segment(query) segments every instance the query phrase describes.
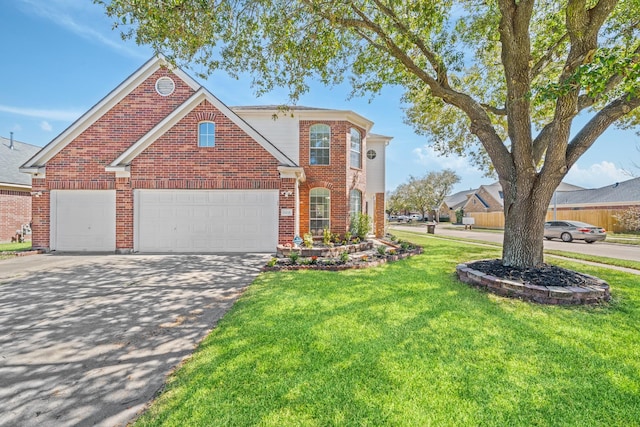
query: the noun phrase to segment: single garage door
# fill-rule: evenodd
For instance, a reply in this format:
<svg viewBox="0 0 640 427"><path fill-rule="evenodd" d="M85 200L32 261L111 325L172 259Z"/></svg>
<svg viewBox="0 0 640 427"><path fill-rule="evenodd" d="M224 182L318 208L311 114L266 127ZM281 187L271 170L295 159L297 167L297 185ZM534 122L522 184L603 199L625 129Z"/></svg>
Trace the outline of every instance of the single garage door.
<svg viewBox="0 0 640 427"><path fill-rule="evenodd" d="M135 241L134 250L142 252L273 252L277 244L278 228L278 190L135 190L134 195Z"/></svg>
<svg viewBox="0 0 640 427"><path fill-rule="evenodd" d="M50 194L50 244L52 250L65 251L115 251L116 210L115 205L116 194L114 190L52 190Z"/></svg>

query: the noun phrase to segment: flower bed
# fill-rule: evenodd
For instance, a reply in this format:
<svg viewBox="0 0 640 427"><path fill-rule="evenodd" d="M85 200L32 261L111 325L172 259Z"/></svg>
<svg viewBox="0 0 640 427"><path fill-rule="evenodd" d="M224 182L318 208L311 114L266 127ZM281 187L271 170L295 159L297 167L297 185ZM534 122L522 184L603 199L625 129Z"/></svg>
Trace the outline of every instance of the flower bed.
<svg viewBox="0 0 640 427"><path fill-rule="evenodd" d="M323 270L334 271L367 268L406 258L410 256L422 253L423 248L403 242L390 242L382 241L376 246L371 240L358 243L333 247L294 248L279 246L277 256L271 259L261 270L266 271L293 270Z"/></svg>

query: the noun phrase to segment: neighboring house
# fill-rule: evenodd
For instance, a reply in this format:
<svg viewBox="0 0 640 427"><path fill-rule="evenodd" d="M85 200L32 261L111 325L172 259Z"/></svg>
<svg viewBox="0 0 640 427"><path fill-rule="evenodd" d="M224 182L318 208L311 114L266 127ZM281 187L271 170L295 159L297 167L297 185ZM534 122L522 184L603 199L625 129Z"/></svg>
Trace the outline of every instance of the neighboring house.
<svg viewBox="0 0 640 427"><path fill-rule="evenodd" d="M468 190L465 190L446 197L440 207L439 212L439 217L449 217L452 222L455 220L455 211L459 210L466 204L470 196L472 196L476 191L476 189L472 189Z"/></svg>
<svg viewBox="0 0 640 427"><path fill-rule="evenodd" d="M482 185L477 189L470 193L466 202L461 206L465 213L484 212L504 212L504 195L499 181L488 185ZM558 187L558 191L570 191L581 190L584 188L563 182Z"/></svg>
<svg viewBox="0 0 640 427"><path fill-rule="evenodd" d="M22 231L22 226L27 225L31 222L31 180L29 176L20 172L19 168L23 163L37 152L41 148L14 140L12 136L8 139L0 136L0 242L7 242L16 237L16 231Z"/></svg>
<svg viewBox="0 0 640 427"><path fill-rule="evenodd" d="M582 189L575 191L563 191L559 189L552 201L551 206L561 210L602 209L625 209L634 206L640 206L640 176L626 181L617 183L603 187L594 189Z"/></svg>
<svg viewBox="0 0 640 427"><path fill-rule="evenodd" d="M557 219L576 220L594 224L615 232L628 231L617 221L616 216L634 207L640 207L640 177L594 189L584 189L576 191L558 191L552 201L547 214L547 220Z"/></svg>
<svg viewBox="0 0 640 427"><path fill-rule="evenodd" d="M33 247L49 250L74 251L210 252L275 251L277 244L291 244L294 238L310 231L320 235L324 227L341 234L348 231L350 212L365 212L373 217L375 234L384 233L384 198L385 148L391 138L369 133L374 123L354 112L296 107L274 119L280 111L274 107L239 107L231 109L180 69L171 67L160 55L149 61L22 166L21 171L32 174L33 192Z"/></svg>

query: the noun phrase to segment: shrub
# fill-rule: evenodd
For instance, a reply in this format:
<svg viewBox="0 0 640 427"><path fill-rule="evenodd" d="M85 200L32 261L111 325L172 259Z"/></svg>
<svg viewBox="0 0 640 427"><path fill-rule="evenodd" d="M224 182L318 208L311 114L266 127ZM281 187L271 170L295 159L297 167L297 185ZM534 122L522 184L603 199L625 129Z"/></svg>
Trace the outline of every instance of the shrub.
<svg viewBox="0 0 640 427"><path fill-rule="evenodd" d="M636 207L632 207L620 213L612 216L618 221L619 225L627 231L640 231L640 208Z"/></svg>
<svg viewBox="0 0 640 427"><path fill-rule="evenodd" d="M270 267L274 267L277 263L277 258L273 257L267 262L267 266Z"/></svg>
<svg viewBox="0 0 640 427"><path fill-rule="evenodd" d="M349 253L346 251L345 251L340 254L340 261L344 263L345 263L349 261Z"/></svg>
<svg viewBox="0 0 640 427"><path fill-rule="evenodd" d="M344 235L344 242L345 240L348 244L351 240L352 234L350 231L347 231Z"/></svg>
<svg viewBox="0 0 640 427"><path fill-rule="evenodd" d="M380 256L384 256L386 253L386 247L383 245L381 245L377 247L377 252Z"/></svg>
<svg viewBox="0 0 640 427"><path fill-rule="evenodd" d="M292 251L289 256L289 258L293 264L296 264L300 256L300 253L296 251Z"/></svg>
<svg viewBox="0 0 640 427"><path fill-rule="evenodd" d="M313 235L310 233L305 233L303 236L303 244L306 248L310 248L313 247Z"/></svg>
<svg viewBox="0 0 640 427"><path fill-rule="evenodd" d="M455 211L456 221L458 224L462 223L462 219L464 215L464 211L463 209L459 209Z"/></svg>
<svg viewBox="0 0 640 427"><path fill-rule="evenodd" d="M325 227L323 230L323 244L328 246L331 242L331 233L328 228Z"/></svg>
<svg viewBox="0 0 640 427"><path fill-rule="evenodd" d="M361 239L366 239L367 236L371 228L371 218L368 214L356 213L351 216L350 227L350 231Z"/></svg>

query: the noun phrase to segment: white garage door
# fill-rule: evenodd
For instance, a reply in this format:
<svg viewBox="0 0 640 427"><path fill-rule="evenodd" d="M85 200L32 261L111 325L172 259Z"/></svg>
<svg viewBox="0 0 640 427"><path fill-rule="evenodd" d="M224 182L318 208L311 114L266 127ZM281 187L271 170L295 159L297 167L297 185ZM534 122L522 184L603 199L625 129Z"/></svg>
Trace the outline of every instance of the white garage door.
<svg viewBox="0 0 640 427"><path fill-rule="evenodd" d="M52 250L67 251L115 251L115 233L116 227L115 190L52 190L50 197L50 244Z"/></svg>
<svg viewBox="0 0 640 427"><path fill-rule="evenodd" d="M278 232L278 190L135 190L134 195L135 241L134 250L144 252L272 252L276 249Z"/></svg>

